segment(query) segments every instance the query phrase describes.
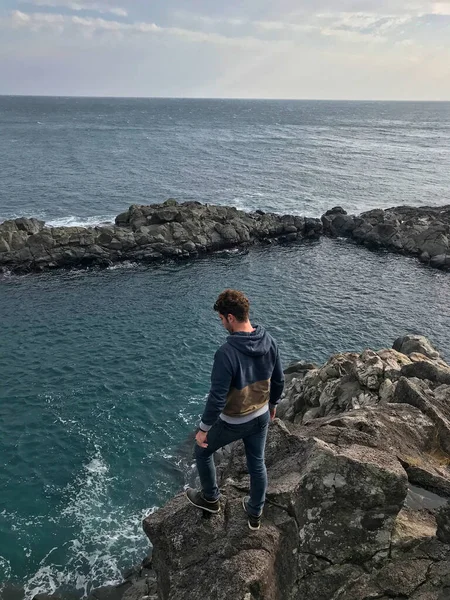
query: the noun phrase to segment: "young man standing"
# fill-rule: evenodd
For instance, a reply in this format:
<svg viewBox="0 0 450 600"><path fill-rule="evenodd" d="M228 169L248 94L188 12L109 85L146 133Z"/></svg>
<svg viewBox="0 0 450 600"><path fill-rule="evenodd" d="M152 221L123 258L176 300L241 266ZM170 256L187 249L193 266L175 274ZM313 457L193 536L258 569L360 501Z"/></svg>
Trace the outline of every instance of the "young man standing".
<svg viewBox="0 0 450 600"><path fill-rule="evenodd" d="M260 326L253 327L249 319L249 301L241 291L227 289L219 295L214 307L229 335L226 342L216 351L211 377L211 388L196 437L195 457L202 490L198 491L191 489L186 490L187 499L198 508L213 513L220 512L219 493L213 456L216 450L241 438L244 444L250 478L250 496L243 498L243 507L248 516L248 527L253 530L259 529L267 486L267 474L264 459L264 453L269 420L275 418L276 408L284 388L284 376L276 341Z"/></svg>

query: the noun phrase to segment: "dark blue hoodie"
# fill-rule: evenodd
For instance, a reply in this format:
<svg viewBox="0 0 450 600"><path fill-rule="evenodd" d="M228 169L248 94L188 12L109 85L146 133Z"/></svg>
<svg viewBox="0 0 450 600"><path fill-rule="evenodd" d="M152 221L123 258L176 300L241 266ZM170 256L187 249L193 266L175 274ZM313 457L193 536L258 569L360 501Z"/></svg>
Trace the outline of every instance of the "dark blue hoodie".
<svg viewBox="0 0 450 600"><path fill-rule="evenodd" d="M278 349L276 342L261 326L257 326L252 333L240 332L229 335L226 342L216 351L211 377L211 387L200 426L201 430L208 431L220 416L224 420L230 423L240 423L248 421L266 411L269 403L274 406L279 402L284 386L284 376Z"/></svg>

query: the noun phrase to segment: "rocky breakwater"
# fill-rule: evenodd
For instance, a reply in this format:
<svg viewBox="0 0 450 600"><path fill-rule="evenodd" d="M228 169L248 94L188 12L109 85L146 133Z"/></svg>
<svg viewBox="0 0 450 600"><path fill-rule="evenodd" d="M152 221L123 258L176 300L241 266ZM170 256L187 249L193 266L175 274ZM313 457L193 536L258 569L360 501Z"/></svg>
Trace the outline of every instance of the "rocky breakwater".
<svg viewBox="0 0 450 600"><path fill-rule="evenodd" d="M98 227L46 227L44 222L36 219L21 218L0 223L0 272L36 272L61 267L108 266L119 261L156 261L166 258L188 257L228 248L241 247L257 243L291 242L300 239L317 238L322 232L321 220L295 216L270 214L261 212L247 213L231 207L204 205L198 202L187 202L180 204L172 199L160 204L145 206L132 205L125 213L116 216L115 224Z"/></svg>
<svg viewBox="0 0 450 600"><path fill-rule="evenodd" d="M260 531L249 531L241 502L249 486L242 443L235 443L218 464L222 494L222 511L207 520L180 494L144 521L144 529L154 546L152 564L156 579L150 598L161 600L362 600L377 599L446 600L450 599L450 369L427 340L413 335L398 339L392 349L336 354L323 367L299 362L286 369L288 384L276 418L270 428L266 452L269 482L264 520Z"/></svg>
<svg viewBox="0 0 450 600"><path fill-rule="evenodd" d="M372 249L386 249L390 251L417 256L421 262L428 264L433 267L450 270L450 205L439 207L413 207L403 206L384 210L378 209L363 213L359 216L349 215L340 207L333 208L322 216L324 233L336 237L347 237Z"/></svg>

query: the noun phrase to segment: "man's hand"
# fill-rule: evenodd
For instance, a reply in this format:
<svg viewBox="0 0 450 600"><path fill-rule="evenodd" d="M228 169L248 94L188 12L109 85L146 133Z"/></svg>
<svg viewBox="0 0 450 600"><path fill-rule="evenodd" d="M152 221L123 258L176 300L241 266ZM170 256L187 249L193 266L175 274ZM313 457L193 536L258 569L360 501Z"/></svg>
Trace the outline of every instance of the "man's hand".
<svg viewBox="0 0 450 600"><path fill-rule="evenodd" d="M270 414L270 418L272 422L275 418L276 414L276 405L274 408L270 408L269 410Z"/></svg>
<svg viewBox="0 0 450 600"><path fill-rule="evenodd" d="M196 442L200 447L205 448L209 445L206 442L207 436L207 432L205 432L201 430L199 430L196 435L195 438Z"/></svg>

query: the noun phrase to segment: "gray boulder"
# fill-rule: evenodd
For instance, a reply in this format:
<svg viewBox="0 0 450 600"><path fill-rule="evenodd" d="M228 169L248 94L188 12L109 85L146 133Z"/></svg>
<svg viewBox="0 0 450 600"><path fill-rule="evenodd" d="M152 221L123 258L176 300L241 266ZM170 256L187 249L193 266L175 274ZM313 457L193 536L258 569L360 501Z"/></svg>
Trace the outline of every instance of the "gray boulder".
<svg viewBox="0 0 450 600"><path fill-rule="evenodd" d="M397 338L394 342L393 349L405 355L410 355L413 353L418 353L432 359L436 359L440 357L439 353L424 336L416 335L407 335Z"/></svg>

